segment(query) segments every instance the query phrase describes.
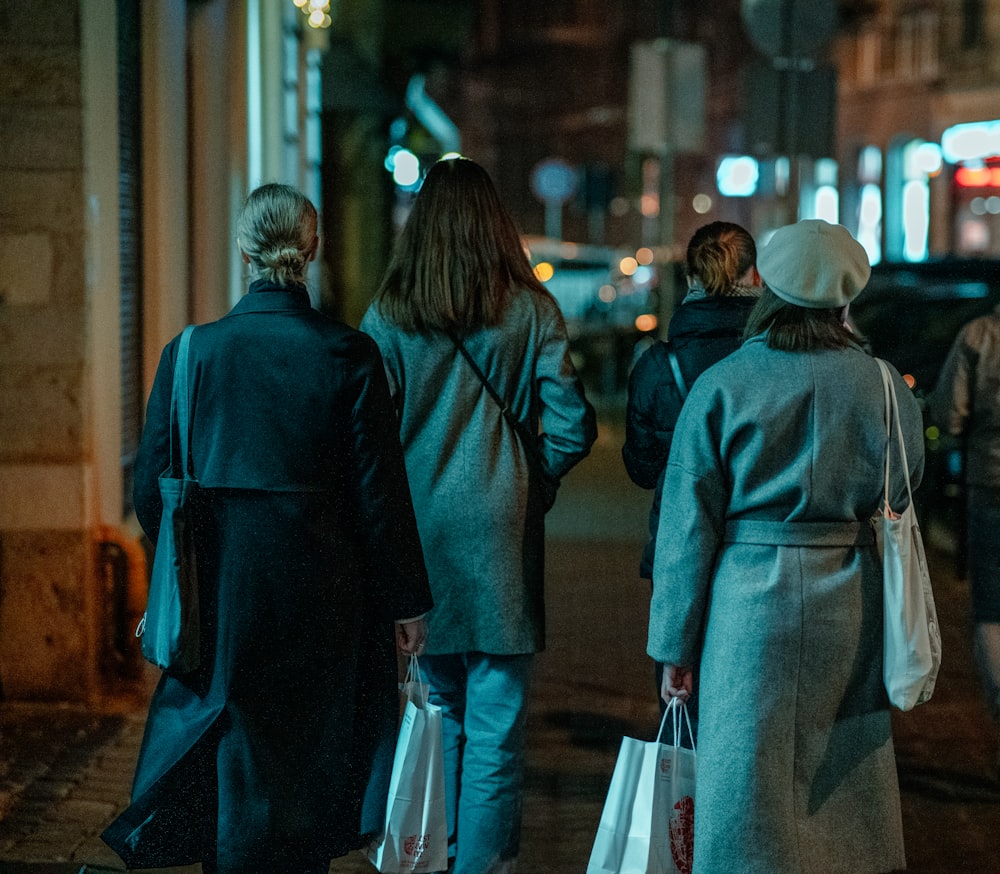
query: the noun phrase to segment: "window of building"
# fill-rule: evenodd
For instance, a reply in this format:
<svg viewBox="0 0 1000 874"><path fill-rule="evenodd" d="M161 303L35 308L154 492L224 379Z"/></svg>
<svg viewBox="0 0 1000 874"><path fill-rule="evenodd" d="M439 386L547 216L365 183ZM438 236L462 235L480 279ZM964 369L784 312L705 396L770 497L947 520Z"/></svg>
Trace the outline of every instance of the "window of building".
<svg viewBox="0 0 1000 874"><path fill-rule="evenodd" d="M859 153L857 173L859 189L857 214L858 240L865 249L872 264L882 261L882 221L883 217L881 180L882 176L882 152L877 146L866 146Z"/></svg>
<svg viewBox="0 0 1000 874"><path fill-rule="evenodd" d="M906 261L922 261L927 259L930 221L930 194L929 179L942 171L941 147L918 138L912 140L903 147L902 154L901 222L903 239L902 254Z"/></svg>
<svg viewBox="0 0 1000 874"><path fill-rule="evenodd" d="M962 48L973 48L979 46L983 40L983 0L962 0L961 6L962 18Z"/></svg>
<svg viewBox="0 0 1000 874"><path fill-rule="evenodd" d="M881 36L880 32L872 27L864 30L859 34L857 44L857 64L856 73L858 85L865 86L875 84L878 78L880 70Z"/></svg>

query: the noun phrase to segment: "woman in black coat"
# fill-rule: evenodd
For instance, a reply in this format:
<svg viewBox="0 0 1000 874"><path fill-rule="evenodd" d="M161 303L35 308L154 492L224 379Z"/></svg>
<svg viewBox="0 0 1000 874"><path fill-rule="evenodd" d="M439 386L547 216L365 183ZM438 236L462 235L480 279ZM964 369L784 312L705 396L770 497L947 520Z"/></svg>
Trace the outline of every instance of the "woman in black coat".
<svg viewBox="0 0 1000 874"><path fill-rule="evenodd" d="M239 247L258 278L228 316L194 330L190 346L193 472L201 485L194 518L201 604L201 666L186 676L163 675L152 699L130 805L102 836L131 869L201 864L206 872L326 872L330 859L362 846L381 829L394 746L398 701L395 642L405 654L422 648L431 600L381 355L370 338L313 310L303 282L318 243L315 209L303 195L288 186L266 185L250 194L238 221ZM155 544L162 511L157 479L169 462L171 389L177 350L176 338L163 352L150 398L135 470L135 503L139 522Z"/></svg>

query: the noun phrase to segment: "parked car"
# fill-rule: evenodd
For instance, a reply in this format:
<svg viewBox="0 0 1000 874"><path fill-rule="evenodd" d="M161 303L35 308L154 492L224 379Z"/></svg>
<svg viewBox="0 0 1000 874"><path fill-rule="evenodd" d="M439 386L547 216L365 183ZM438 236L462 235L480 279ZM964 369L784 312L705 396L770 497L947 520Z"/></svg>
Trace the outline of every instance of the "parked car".
<svg viewBox="0 0 1000 874"><path fill-rule="evenodd" d="M875 265L868 286L851 306L852 317L862 335L868 339L873 353L893 363L910 384L926 412L926 398L935 387L946 356L961 327L974 318L987 313L1000 304L1000 260L944 259L917 263ZM963 561L964 514L963 449L960 441L938 431L927 416L926 445L927 450L924 479L916 497L918 514L925 529L933 521L941 521L953 537L960 566Z"/></svg>
<svg viewBox="0 0 1000 874"><path fill-rule="evenodd" d="M868 338L875 354L892 362L900 372L912 376L912 387L919 397L929 393L936 383L938 374L952 342L963 324L990 311L1000 302L1000 261L946 259L917 263L875 265L867 287L851 306L851 313L862 333Z"/></svg>

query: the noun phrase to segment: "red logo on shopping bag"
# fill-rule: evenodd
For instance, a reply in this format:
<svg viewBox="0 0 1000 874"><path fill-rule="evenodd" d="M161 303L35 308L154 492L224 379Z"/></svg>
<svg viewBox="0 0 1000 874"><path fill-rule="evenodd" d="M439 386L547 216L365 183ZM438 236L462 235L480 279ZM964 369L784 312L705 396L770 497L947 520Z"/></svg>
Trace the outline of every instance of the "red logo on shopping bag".
<svg viewBox="0 0 1000 874"><path fill-rule="evenodd" d="M428 849L430 838L429 834L411 835L404 839L403 848L405 853L409 856L418 856L424 853Z"/></svg>
<svg viewBox="0 0 1000 874"><path fill-rule="evenodd" d="M676 802L670 816L669 831L671 853L674 863L681 874L690 874L693 867L694 813L694 799L690 796L685 796Z"/></svg>

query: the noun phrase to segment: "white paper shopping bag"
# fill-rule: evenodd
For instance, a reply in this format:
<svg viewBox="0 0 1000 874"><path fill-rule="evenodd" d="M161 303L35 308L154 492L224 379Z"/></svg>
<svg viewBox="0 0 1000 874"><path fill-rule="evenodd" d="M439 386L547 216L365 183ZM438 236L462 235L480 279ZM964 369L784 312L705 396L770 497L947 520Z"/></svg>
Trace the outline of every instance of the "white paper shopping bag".
<svg viewBox="0 0 1000 874"><path fill-rule="evenodd" d="M685 705L674 698L664 715L657 740L647 742L624 736L610 785L586 874L691 874L693 862L693 830L696 752L680 746L681 718L685 720L690 734L691 730ZM662 744L661 737L668 718L673 718L673 744Z"/></svg>
<svg viewBox="0 0 1000 874"><path fill-rule="evenodd" d="M383 835L369 847L368 858L378 871L394 874L444 871L447 867L447 836L442 738L442 720L440 708L427 702L427 686L421 683L417 660L413 655L401 691L407 702L399 731L391 776Z"/></svg>

